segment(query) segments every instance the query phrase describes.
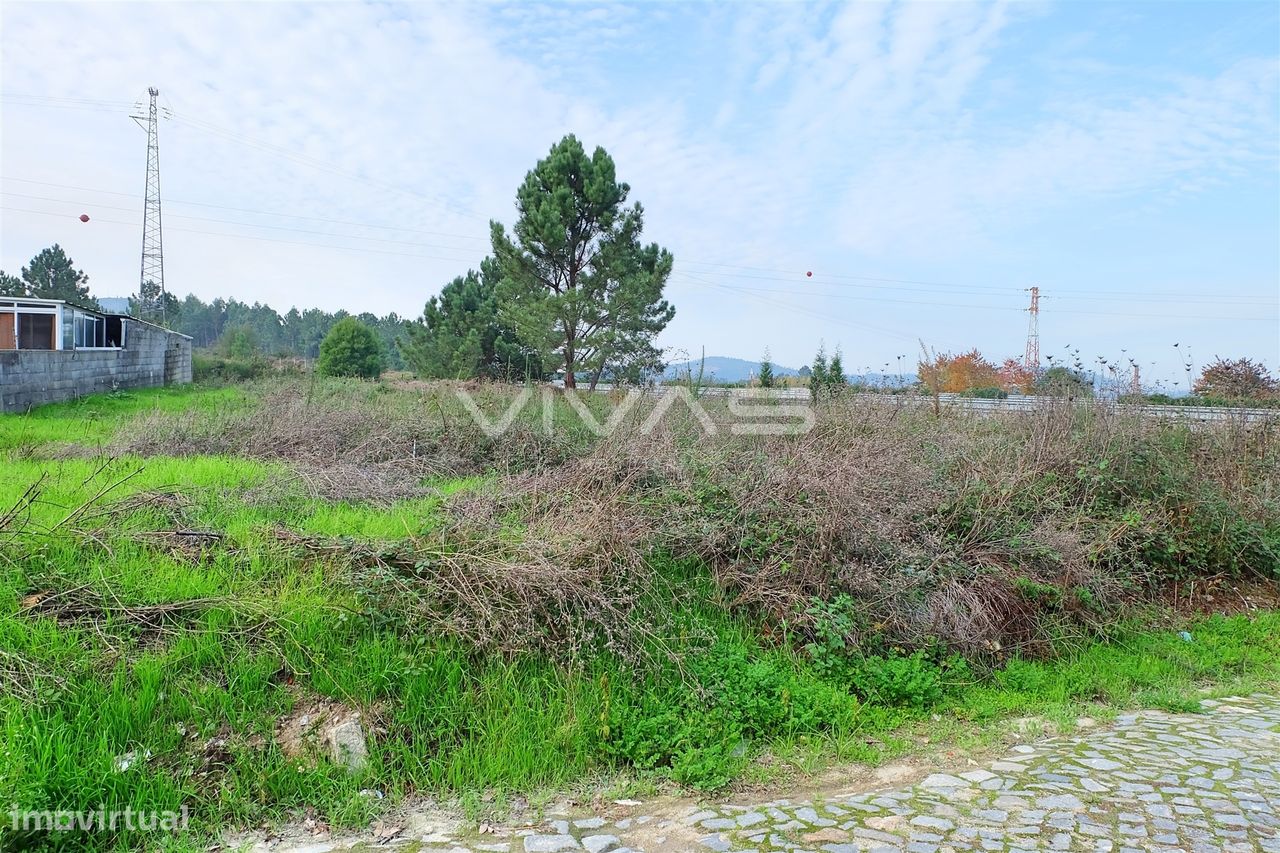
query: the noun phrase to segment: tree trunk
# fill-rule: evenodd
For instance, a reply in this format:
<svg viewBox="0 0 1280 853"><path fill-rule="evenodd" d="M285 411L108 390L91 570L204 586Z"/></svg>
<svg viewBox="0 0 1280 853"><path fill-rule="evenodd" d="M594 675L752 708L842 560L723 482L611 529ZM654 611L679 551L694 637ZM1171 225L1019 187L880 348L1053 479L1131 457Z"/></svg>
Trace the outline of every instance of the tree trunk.
<svg viewBox="0 0 1280 853"><path fill-rule="evenodd" d="M566 344L565 351L565 368L564 387L567 389L576 389L575 365L575 353L572 341L570 341Z"/></svg>
<svg viewBox="0 0 1280 853"><path fill-rule="evenodd" d="M576 363L575 340L574 333L577 329L568 322L564 320L563 325L565 336L565 346L564 350L565 368L564 389L576 389L576 380L575 373Z"/></svg>

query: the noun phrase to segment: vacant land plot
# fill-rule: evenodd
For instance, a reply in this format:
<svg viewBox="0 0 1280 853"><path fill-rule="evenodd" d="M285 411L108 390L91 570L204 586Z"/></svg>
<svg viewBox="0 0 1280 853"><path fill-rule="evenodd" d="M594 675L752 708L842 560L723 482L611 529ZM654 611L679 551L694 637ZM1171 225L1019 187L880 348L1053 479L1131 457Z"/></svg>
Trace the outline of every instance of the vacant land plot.
<svg viewBox="0 0 1280 853"><path fill-rule="evenodd" d="M657 402L645 399L607 437L596 434L564 399L534 397L506 431L490 435L470 417L451 386L300 380L233 387L109 395L0 420L0 800L23 810L190 809L190 833L6 833L6 844L204 848L211 832L304 814L332 825L362 824L407 794L452 801L469 814L501 812L551 791L614 792L675 786L710 792L764 786L838 762L876 762L932 738L966 739L995 719L1032 716L1057 726L1122 705L1194 710L1198 695L1273 689L1280 676L1280 618L1272 609L1280 573L1280 432L1273 424L1224 422L1197 429L1068 405L992 418L842 400L822 404L813 431L793 436L715 434L679 404L650 432L639 429ZM468 390L496 420L517 391L482 385ZM357 720L362 745L336 754L323 733ZM584 402L602 423L613 402L600 396ZM724 426L732 414L709 402L709 418Z"/></svg>

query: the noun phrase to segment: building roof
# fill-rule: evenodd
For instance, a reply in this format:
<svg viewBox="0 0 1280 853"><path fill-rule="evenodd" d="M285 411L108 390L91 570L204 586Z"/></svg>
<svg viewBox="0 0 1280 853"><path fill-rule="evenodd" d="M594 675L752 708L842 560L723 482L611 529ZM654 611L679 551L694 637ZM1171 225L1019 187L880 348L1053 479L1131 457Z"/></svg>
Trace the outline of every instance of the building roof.
<svg viewBox="0 0 1280 853"><path fill-rule="evenodd" d="M126 311L110 311L92 308L66 300L31 297L0 297L0 304L11 303L16 305L20 303L32 304L33 303L51 307L62 305L69 306L84 312L104 317L121 317L137 323L150 326L193 341L192 336L184 334L152 322L131 315Z"/></svg>

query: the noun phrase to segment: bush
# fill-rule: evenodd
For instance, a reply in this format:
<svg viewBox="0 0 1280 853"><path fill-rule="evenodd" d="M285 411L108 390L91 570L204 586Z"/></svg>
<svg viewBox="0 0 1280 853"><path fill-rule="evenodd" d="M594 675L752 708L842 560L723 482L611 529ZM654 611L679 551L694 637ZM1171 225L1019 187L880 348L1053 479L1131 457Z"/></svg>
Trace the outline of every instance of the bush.
<svg viewBox="0 0 1280 853"><path fill-rule="evenodd" d="M1035 382L1034 393L1038 395L1077 398L1092 398L1094 394L1093 382L1084 373L1060 366L1055 366L1043 372Z"/></svg>
<svg viewBox="0 0 1280 853"><path fill-rule="evenodd" d="M663 769L678 783L710 791L724 786L747 759L751 742L790 734L831 732L853 722L859 703L843 689L796 667L784 652L769 652L735 639L722 641L686 661L687 680L674 673L659 686L650 686L642 692L621 696L609 705L605 753L644 769Z"/></svg>
<svg viewBox="0 0 1280 853"><path fill-rule="evenodd" d="M246 325L240 325L225 331L218 342L218 347L222 355L229 359L245 362L250 361L258 357L261 351L255 334L252 328Z"/></svg>
<svg viewBox="0 0 1280 853"><path fill-rule="evenodd" d="M854 598L843 593L830 601L815 600L806 611L812 622L814 640L805 646L816 669L829 679L846 685L866 700L881 705L902 706L920 709L934 705L942 699L950 684L968 679L970 672L967 663L958 655L948 655L936 646L907 654L897 647L885 648L881 636L869 627Z"/></svg>
<svg viewBox="0 0 1280 853"><path fill-rule="evenodd" d="M1280 383L1273 377L1262 363L1243 358L1235 360L1219 358L1204 368L1193 389L1197 395L1207 398L1238 401L1270 400L1274 398L1280 390Z"/></svg>
<svg viewBox="0 0 1280 853"><path fill-rule="evenodd" d="M1009 394L1001 388L995 387L979 387L962 392L961 396L973 398L1002 400L1008 398Z"/></svg>
<svg viewBox="0 0 1280 853"><path fill-rule="evenodd" d="M347 317L335 324L320 345L320 353L316 368L321 375L373 379L380 377L385 364L381 345L373 331L353 317Z"/></svg>
<svg viewBox="0 0 1280 853"><path fill-rule="evenodd" d="M1194 395L1175 397L1162 393L1154 393L1135 397L1122 398L1121 402L1156 405L1199 407L1236 407L1259 408L1280 408L1280 396L1257 398L1239 398L1231 399L1220 397L1210 397Z"/></svg>
<svg viewBox="0 0 1280 853"><path fill-rule="evenodd" d="M192 366L194 381L212 381L216 382L245 381L264 377L269 371L270 366L267 360L258 355L253 355L243 358L231 357L212 352L193 354Z"/></svg>

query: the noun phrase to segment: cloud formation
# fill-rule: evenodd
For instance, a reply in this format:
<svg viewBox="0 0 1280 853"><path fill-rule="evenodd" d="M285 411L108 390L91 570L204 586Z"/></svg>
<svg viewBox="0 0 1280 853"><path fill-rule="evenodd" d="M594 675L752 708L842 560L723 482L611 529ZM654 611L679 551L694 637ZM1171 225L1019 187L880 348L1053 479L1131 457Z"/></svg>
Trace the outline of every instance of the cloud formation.
<svg viewBox="0 0 1280 853"><path fill-rule="evenodd" d="M1201 15L1195 8L1107 7L1091 19L1068 7L1024 3L746 4L59 4L7 3L2 10L3 133L0 154L5 189L0 264L14 269L45 244L62 241L105 296L135 288L143 140L126 117L131 101L155 84L175 117L161 128L169 289L291 305L413 314L440 285L484 256L488 218L511 219L515 187L536 159L566 131L607 148L646 209L649 236L673 248L679 268L671 292L680 314L665 338L675 347L750 357L767 344L783 363L802 364L819 339L842 342L857 366L893 361L918 336L944 346L978 345L998 356L1020 352L1022 287L1036 282L1062 301L1046 300L1046 332L1104 347L1146 349L1158 364L1170 362L1166 339L1199 337L1203 348L1277 359L1277 324L1215 322L1206 316L1275 316L1280 268L1275 199L1280 163L1277 46L1257 24L1276 15L1244 6L1240 28L1215 28L1212 49L1197 50L1195 20L1183 35L1149 27L1150 15ZM1087 314L1090 291L1110 299L1120 289L1133 298L1104 306L1130 317L1121 327ZM1162 302L1169 292L1197 298L1224 292L1242 296L1206 311ZM955 285L878 285L858 276ZM101 228L72 227L82 206Z"/></svg>

